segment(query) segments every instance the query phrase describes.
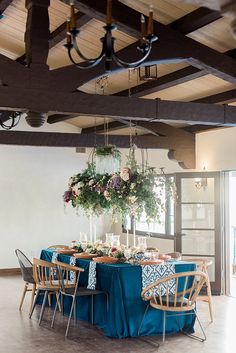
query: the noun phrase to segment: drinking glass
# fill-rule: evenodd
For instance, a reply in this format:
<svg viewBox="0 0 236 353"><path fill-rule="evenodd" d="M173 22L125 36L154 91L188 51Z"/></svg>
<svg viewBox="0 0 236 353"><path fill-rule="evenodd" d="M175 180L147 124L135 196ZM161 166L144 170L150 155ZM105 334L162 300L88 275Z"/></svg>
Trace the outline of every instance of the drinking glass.
<svg viewBox="0 0 236 353"><path fill-rule="evenodd" d="M139 236L138 239L138 248L140 248L140 250L145 251L147 248L147 238L144 236Z"/></svg>
<svg viewBox="0 0 236 353"><path fill-rule="evenodd" d="M120 235L113 235L112 240L112 246L115 247L119 247L120 245Z"/></svg>
<svg viewBox="0 0 236 353"><path fill-rule="evenodd" d="M130 259L132 252L130 248L126 248L124 251L124 255L127 260Z"/></svg>
<svg viewBox="0 0 236 353"><path fill-rule="evenodd" d="M105 234L106 238L106 243L111 246L114 244L112 244L113 242L113 235L115 234L111 233L107 233Z"/></svg>

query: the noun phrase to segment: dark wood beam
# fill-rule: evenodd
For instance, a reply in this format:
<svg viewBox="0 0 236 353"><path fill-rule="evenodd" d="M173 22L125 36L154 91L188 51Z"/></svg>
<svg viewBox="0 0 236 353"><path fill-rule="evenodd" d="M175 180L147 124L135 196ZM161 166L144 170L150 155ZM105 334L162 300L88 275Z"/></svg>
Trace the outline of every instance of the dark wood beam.
<svg viewBox="0 0 236 353"><path fill-rule="evenodd" d="M171 73L160 77L155 81L148 82L135 86L130 89L130 93L132 97L140 97L166 89L192 80L206 75L206 71L198 69L194 67L189 66L189 67L184 68ZM129 90L127 89L122 91L114 94L120 96L129 96Z"/></svg>
<svg viewBox="0 0 236 353"><path fill-rule="evenodd" d="M58 147L94 147L94 134L57 133L41 132L10 131L0 131L0 144L9 145L37 146ZM180 163L183 168L195 168L195 156L194 149L195 143L193 137L192 143L183 139L175 138L166 136L138 136L135 142L138 147L153 149L159 148L164 149L170 149L172 160L176 154L176 160ZM109 135L109 142L120 148L129 148L130 144L130 136ZM96 143L99 145L104 145L104 136L100 135L96 135ZM185 150L185 153L181 152ZM191 153L191 159L189 157Z"/></svg>
<svg viewBox="0 0 236 353"><path fill-rule="evenodd" d="M94 134L87 134L47 132L37 132L15 131L0 131L0 144L14 145L35 146L62 147L94 147ZM164 137L148 136L138 136L136 140L137 145L142 147L151 149L158 148L168 149L170 147L176 148L176 141L168 141L168 138ZM111 144L115 144L117 147L124 148L130 148L130 137L122 135L109 135L109 140ZM98 145L104 145L104 136L98 134L96 139ZM184 143L182 147L187 147Z"/></svg>
<svg viewBox="0 0 236 353"><path fill-rule="evenodd" d="M13 1L14 0L0 0L0 14L1 16L4 12Z"/></svg>
<svg viewBox="0 0 236 353"><path fill-rule="evenodd" d="M176 30L184 34L187 34L197 30L198 29L207 25L221 18L222 17L220 13L220 12L212 10L208 8L204 7L201 7L197 9L176 20L169 25L171 28Z"/></svg>
<svg viewBox="0 0 236 353"><path fill-rule="evenodd" d="M221 128L221 126L205 125L198 124L194 125L189 125L181 128L181 129L194 134L202 132L209 130ZM223 125L222 127L224 127Z"/></svg>
<svg viewBox="0 0 236 353"><path fill-rule="evenodd" d="M48 69L47 62L48 53L49 49L49 38L50 34L49 27L49 19L48 8L50 5L50 0L26 0L25 5L27 9L27 17L25 37L26 59L26 64L32 68L37 68L37 70L43 70Z"/></svg>
<svg viewBox="0 0 236 353"><path fill-rule="evenodd" d="M210 104L204 104L192 102L186 102L166 101L124 97L106 96L78 93L68 93L42 89L43 90L32 88L20 88L0 87L0 107L6 110L8 109L20 111L30 110L44 113L47 112L59 112L68 116L52 120L48 118L49 123L64 121L72 117L69 115L89 115L115 118L122 118L126 120L139 120L143 121L158 120L164 121L168 120L173 121L182 121L206 124L213 124L236 125L236 107L227 106L225 109L222 105Z"/></svg>
<svg viewBox="0 0 236 353"><path fill-rule="evenodd" d="M220 103L231 103L236 101L236 89L235 89L216 94L198 99L193 101L193 102L198 103L207 103L211 104Z"/></svg>
<svg viewBox="0 0 236 353"><path fill-rule="evenodd" d="M27 79L28 81L29 74L29 70L28 70L19 63L1 54L0 55L0 76L1 84L4 84L18 87L22 87L23 83L25 86Z"/></svg>

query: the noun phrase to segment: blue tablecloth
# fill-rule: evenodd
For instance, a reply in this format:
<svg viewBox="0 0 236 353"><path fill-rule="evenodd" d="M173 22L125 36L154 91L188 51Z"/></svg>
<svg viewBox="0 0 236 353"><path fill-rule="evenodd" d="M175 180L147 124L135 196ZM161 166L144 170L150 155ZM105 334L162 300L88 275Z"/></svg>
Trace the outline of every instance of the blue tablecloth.
<svg viewBox="0 0 236 353"><path fill-rule="evenodd" d="M119 338L132 337L138 336L138 332L140 325L147 303L142 300L140 295L142 288L141 266L126 264L101 264L97 263L97 288L107 292L109 296L109 308L107 313L106 304L106 298L103 294L94 296L94 323L103 330L107 336ZM140 335L144 336L149 335L162 334L163 322L163 312L155 309L150 308L145 318ZM179 332L179 327L192 332L195 319L194 315L179 316L179 324L175 317L171 317L167 318L166 327L166 333L172 333ZM77 318L91 322L91 312L90 297L78 297ZM89 260L76 259L76 265L85 269L80 278L80 285L87 286L88 280ZM196 265L192 263L175 262L175 272L196 271ZM41 260L51 261L53 252L50 248L41 252ZM58 260L69 264L70 256L60 254ZM65 313L69 313L70 303L70 298L65 298L64 307Z"/></svg>

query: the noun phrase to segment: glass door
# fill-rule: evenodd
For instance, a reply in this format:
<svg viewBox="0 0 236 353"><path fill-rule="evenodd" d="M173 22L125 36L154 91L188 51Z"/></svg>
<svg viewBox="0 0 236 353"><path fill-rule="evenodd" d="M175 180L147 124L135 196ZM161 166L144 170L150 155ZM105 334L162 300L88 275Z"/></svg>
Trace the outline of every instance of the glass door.
<svg viewBox="0 0 236 353"><path fill-rule="evenodd" d="M213 293L220 294L221 290L221 230L220 197L220 173L214 172L205 172L201 173L176 173L176 181L178 198L176 208L176 250L182 253L183 258L207 258L211 259L213 263L208 270Z"/></svg>

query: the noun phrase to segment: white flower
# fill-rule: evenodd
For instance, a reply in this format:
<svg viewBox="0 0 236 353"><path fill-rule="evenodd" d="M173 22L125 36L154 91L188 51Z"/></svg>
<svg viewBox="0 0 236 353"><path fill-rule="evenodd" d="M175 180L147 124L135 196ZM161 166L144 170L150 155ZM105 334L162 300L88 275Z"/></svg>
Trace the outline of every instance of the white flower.
<svg viewBox="0 0 236 353"><path fill-rule="evenodd" d="M135 185L135 183L131 183L130 188L133 189L134 189Z"/></svg>
<svg viewBox="0 0 236 353"><path fill-rule="evenodd" d="M124 167L120 173L120 176L122 180L127 181L130 179L130 169L128 167Z"/></svg>
<svg viewBox="0 0 236 353"><path fill-rule="evenodd" d="M77 187L80 188L82 188L84 185L85 184L81 181L77 183Z"/></svg>
<svg viewBox="0 0 236 353"><path fill-rule="evenodd" d="M137 197L135 196L130 196L129 199L131 203L135 203L137 199Z"/></svg>
<svg viewBox="0 0 236 353"><path fill-rule="evenodd" d="M90 185L88 186L90 186L94 185L95 181L94 179L91 179L88 184Z"/></svg>

